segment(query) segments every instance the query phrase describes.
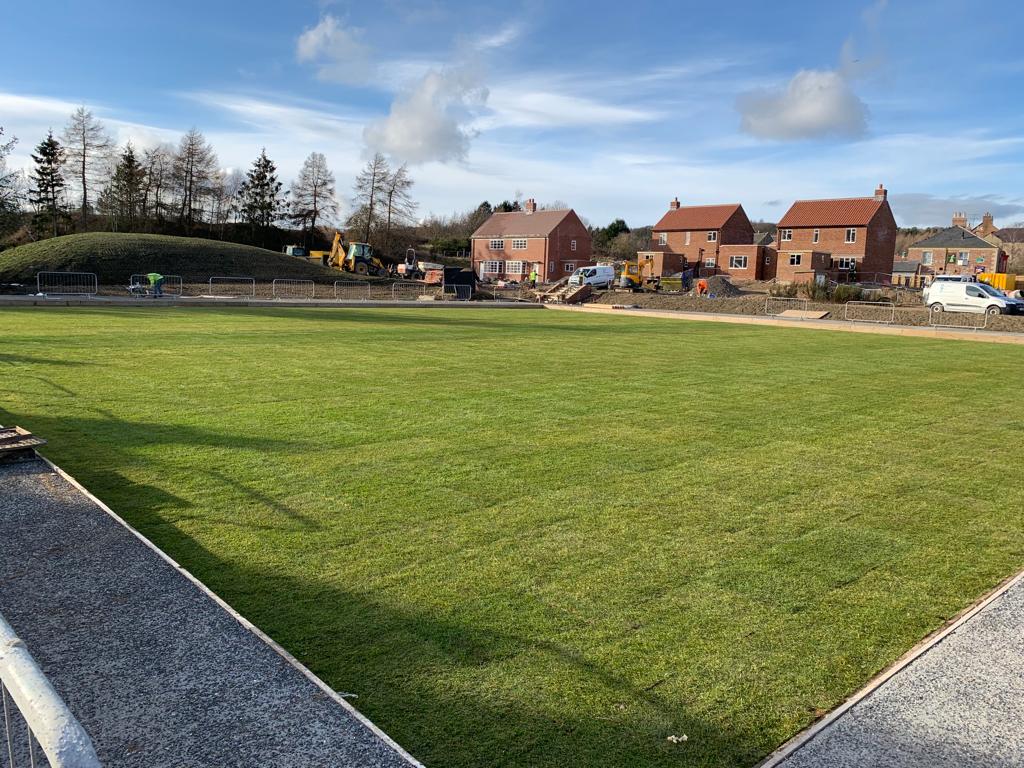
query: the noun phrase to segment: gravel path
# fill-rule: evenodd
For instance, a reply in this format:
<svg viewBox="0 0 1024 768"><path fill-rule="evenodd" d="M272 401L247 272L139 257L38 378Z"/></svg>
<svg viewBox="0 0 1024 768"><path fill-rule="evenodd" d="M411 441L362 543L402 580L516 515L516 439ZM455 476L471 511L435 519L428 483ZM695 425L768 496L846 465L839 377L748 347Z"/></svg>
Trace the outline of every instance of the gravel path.
<svg viewBox="0 0 1024 768"><path fill-rule="evenodd" d="M350 710L334 699L254 632L250 631L209 595L41 461L0 467L0 610L92 738L105 768L250 765L406 768L415 764Z"/></svg>
<svg viewBox="0 0 1024 768"><path fill-rule="evenodd" d="M877 768L1017 768L1024 763L1024 582L1022 579L842 714L789 757L773 764L783 768L846 768L869 766Z"/></svg>

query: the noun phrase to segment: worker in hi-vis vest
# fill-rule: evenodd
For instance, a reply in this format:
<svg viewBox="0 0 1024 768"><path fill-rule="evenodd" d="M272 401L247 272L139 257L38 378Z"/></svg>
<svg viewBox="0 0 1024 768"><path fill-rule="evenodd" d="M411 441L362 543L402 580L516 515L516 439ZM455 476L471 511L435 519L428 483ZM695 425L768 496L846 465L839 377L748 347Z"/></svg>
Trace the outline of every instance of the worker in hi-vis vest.
<svg viewBox="0 0 1024 768"><path fill-rule="evenodd" d="M531 283L531 287L537 287L538 274L535 265L530 273L529 278Z"/></svg>
<svg viewBox="0 0 1024 768"><path fill-rule="evenodd" d="M165 278L160 273L152 272L146 275L155 296L162 296L162 287Z"/></svg>

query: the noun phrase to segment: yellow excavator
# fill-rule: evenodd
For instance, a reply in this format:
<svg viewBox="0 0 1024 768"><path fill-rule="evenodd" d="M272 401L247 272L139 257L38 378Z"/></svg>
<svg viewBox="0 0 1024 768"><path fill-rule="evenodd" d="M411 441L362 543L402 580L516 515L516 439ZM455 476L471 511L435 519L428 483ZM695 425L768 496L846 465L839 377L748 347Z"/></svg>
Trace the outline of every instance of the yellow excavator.
<svg viewBox="0 0 1024 768"><path fill-rule="evenodd" d="M332 267L348 272L363 275L386 277L390 274L389 270L370 244L357 242L346 243L343 232L336 232L333 241L327 264Z"/></svg>

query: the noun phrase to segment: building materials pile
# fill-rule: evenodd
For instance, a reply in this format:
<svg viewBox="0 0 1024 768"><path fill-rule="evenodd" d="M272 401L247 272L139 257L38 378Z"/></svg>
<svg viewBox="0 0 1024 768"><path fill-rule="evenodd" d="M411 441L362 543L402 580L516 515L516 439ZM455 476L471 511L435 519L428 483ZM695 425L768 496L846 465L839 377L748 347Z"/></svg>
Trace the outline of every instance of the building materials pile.
<svg viewBox="0 0 1024 768"><path fill-rule="evenodd" d="M738 289L728 278L720 275L715 275L703 279L707 282L709 294L719 298L733 298L743 295L743 292ZM697 296L696 288L686 295L692 296Z"/></svg>

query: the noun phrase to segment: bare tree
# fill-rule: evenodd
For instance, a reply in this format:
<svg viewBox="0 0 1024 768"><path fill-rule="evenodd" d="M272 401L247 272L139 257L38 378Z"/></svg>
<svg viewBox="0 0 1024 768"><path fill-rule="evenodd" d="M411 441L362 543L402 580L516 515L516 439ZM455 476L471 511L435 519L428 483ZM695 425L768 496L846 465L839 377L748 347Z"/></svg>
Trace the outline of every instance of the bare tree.
<svg viewBox="0 0 1024 768"><path fill-rule="evenodd" d="M392 228L395 224L401 226L413 223L415 212L418 204L411 199L411 189L414 183L408 173L407 166L404 164L395 171L387 175L383 183L383 201L386 211L383 249L386 254L390 253Z"/></svg>
<svg viewBox="0 0 1024 768"><path fill-rule="evenodd" d="M173 146L168 144L162 144L145 151L143 158L143 165L145 169L145 182L143 190L142 212L144 217L155 223L162 220L166 204L165 200L172 182L172 173L173 159L175 151Z"/></svg>
<svg viewBox="0 0 1024 768"><path fill-rule="evenodd" d="M307 224L310 231L315 232L318 219L336 214L338 210L336 195L334 174L330 171L325 157L322 153L312 152L305 161L296 180L291 187L291 200L292 218L296 221L301 221L305 238Z"/></svg>
<svg viewBox="0 0 1024 768"><path fill-rule="evenodd" d="M216 171L212 178L211 191L212 206L211 211L211 224L219 230L219 238L224 240L226 224L238 215L238 195L244 180L244 175L237 169Z"/></svg>
<svg viewBox="0 0 1024 768"><path fill-rule="evenodd" d="M114 147L114 142L103 125L89 110L82 106L72 114L64 130L61 139L66 150L68 167L74 175L81 190L80 224L83 229L88 226L89 190L99 173L109 169L109 156Z"/></svg>
<svg viewBox="0 0 1024 768"><path fill-rule="evenodd" d="M22 186L22 177L18 172L9 170L6 163L6 159L17 143L17 139L13 137L5 142L3 137L4 129L0 125L0 235L15 227L20 210L23 193Z"/></svg>
<svg viewBox="0 0 1024 768"><path fill-rule="evenodd" d="M380 153L376 153L359 174L354 185L354 199L357 204L357 208L351 220L357 222L363 227L363 242L370 242L371 234L375 225L380 218L378 209L383 190L383 185L390 174L390 170L386 158Z"/></svg>
<svg viewBox="0 0 1024 768"><path fill-rule="evenodd" d="M217 159L213 149L208 143L201 132L193 127L181 140L172 164L172 179L179 195L178 206L178 219L187 231L191 231L197 220L201 218L203 198L209 194L211 178L216 168Z"/></svg>

